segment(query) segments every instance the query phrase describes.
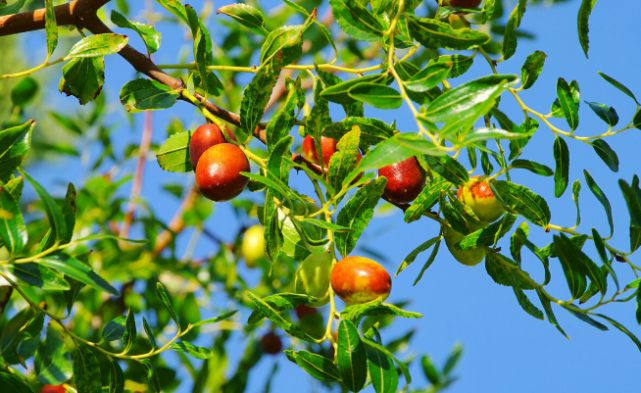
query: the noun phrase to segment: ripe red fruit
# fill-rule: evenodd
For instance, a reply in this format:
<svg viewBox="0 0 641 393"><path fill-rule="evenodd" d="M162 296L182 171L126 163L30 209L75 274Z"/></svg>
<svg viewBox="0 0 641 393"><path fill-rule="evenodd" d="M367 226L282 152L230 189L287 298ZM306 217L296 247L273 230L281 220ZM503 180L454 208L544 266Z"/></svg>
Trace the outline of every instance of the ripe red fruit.
<svg viewBox="0 0 641 393"><path fill-rule="evenodd" d="M481 3L481 0L442 0L442 6L449 7L475 8L479 7Z"/></svg>
<svg viewBox="0 0 641 393"><path fill-rule="evenodd" d="M192 135L189 144L189 151L192 167L195 172L197 164L202 154L211 147L218 144L226 142L224 136L219 127L215 124L206 124L197 128ZM235 136L227 126L226 130L230 137L235 141L237 140Z"/></svg>
<svg viewBox="0 0 641 393"><path fill-rule="evenodd" d="M265 353L274 355L280 353L282 349L282 342L279 336L272 332L268 332L262 337L260 341L262 346Z"/></svg>
<svg viewBox="0 0 641 393"><path fill-rule="evenodd" d="M306 317L310 315L318 314L318 310L315 308L310 307L305 305L298 305L294 310L299 320L303 320Z"/></svg>
<svg viewBox="0 0 641 393"><path fill-rule="evenodd" d="M249 181L248 178L240 174L240 172L250 172L250 167L249 162L243 152L237 146L227 143L222 143L211 147L201 156L196 169L196 183L202 195L209 199L218 202L226 201L234 198L241 193Z"/></svg>
<svg viewBox="0 0 641 393"><path fill-rule="evenodd" d="M60 385L45 385L41 388L40 393L66 393L66 390Z"/></svg>
<svg viewBox="0 0 641 393"><path fill-rule="evenodd" d="M412 202L421 192L425 184L425 180L426 174L414 156L405 160L379 169L379 176L387 177L387 183L383 195L384 198L398 204L406 204Z"/></svg>
<svg viewBox="0 0 641 393"><path fill-rule="evenodd" d="M332 270L330 279L332 288L338 297L348 304L358 304L370 302L380 297L384 300L388 297L391 290L391 278L387 271L378 263L367 258L354 256L350 256L345 258L337 263Z"/></svg>
<svg viewBox="0 0 641 393"><path fill-rule="evenodd" d="M503 215L504 209L493 193L489 185L486 181L482 180L481 176L476 176L471 178L469 182L459 188L457 198L466 205L470 207L478 218L482 221L490 223L495 221Z"/></svg>
<svg viewBox="0 0 641 393"><path fill-rule="evenodd" d="M337 152L337 147L338 141L328 137L321 137L321 150L324 169L327 169L332 155ZM320 161L314 139L309 135L305 137L303 144L303 156L309 161L320 166ZM361 160L362 156L360 152L358 152L357 164Z"/></svg>

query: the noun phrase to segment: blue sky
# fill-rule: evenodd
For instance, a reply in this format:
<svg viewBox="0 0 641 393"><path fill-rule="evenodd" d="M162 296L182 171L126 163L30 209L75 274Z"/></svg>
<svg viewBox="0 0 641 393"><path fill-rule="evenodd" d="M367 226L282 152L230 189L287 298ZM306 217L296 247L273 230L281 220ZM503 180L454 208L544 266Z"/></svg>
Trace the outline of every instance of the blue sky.
<svg viewBox="0 0 641 393"><path fill-rule="evenodd" d="M511 289L494 283L482 265L473 268L462 266L442 247L437 259L416 286L411 286L428 254L421 255L414 264L394 280L390 302L410 301L406 308L424 314L421 320L397 320L393 327L385 330L382 340L389 341L413 329L417 331L404 355L429 353L437 364L442 364L456 342L464 344L464 354L456 373L461 378L448 390L452 393L473 392L502 392L630 391L641 382L638 370L641 354L628 337L613 328L603 333L556 307L557 320L572 339L567 341L549 322L535 320L520 308ZM548 54L544 70L535 86L520 94L525 103L541 113L547 113L556 96L557 77L579 81L582 99L614 106L624 125L633 117L635 103L599 77L597 71L605 72L641 96L641 81L637 75L641 54L635 41L639 34L631 14L638 13L636 1L597 2L590 23L590 60L583 55L576 32L576 22L580 0L572 0L552 6L529 6L520 29L537 34L534 40L521 39L515 56L498 67L499 72L519 75L523 60L536 49ZM589 145L568 139L571 157L570 182L580 178L583 188L580 199L582 219L579 231L587 234L593 226L605 234L608 228L604 210L587 188L582 172L586 168L605 192L613 206L616 231L612 244L616 249L629 250L628 228L629 218L617 181L622 178L629 182L641 163L637 150L641 143L641 131L634 129L606 140L618 155L621 165L619 173L612 173ZM386 257L385 267L392 273L408 253L424 241L438 234L438 226L426 219L407 225L399 212L372 221L360 240ZM116 151L139 141L143 114L135 114L133 128L129 125L117 103L119 87L136 76L133 69L118 56L107 56L106 61L106 92L115 123L119 126L114 138ZM273 392L312 392L316 386L313 379L282 356L263 358L249 380L248 392L259 393L275 361L279 363L279 372L272 385ZM180 201L159 191L165 183L189 184L194 177L165 173L150 159L144 178L143 195L161 219L169 220ZM559 199L554 198L554 179L535 176L523 170L514 170L512 181L530 187L549 201L553 224L565 226L575 225L575 208L569 190ZM65 191L60 184L70 181L81 183L90 168L78 166L78 159L70 159L50 165L30 168L32 176L52 186L54 195L62 195ZM171 117L179 116L187 126L196 126L203 120L191 106L179 102L173 109L154 114L154 142L160 144L165 136L165 126ZM523 157L554 167L552 148L554 134L542 125L524 152ZM158 63L177 63L177 46L187 45L182 30L164 23L157 27L163 34L163 44L155 58ZM205 225L224 239L231 239L236 223L228 204L215 205L215 213ZM368 108L365 115L389 122L396 120L398 129L405 132L416 132L416 124L405 105L400 110L384 111ZM639 336L641 332L634 316L635 306L633 302L603 306L601 312L617 320ZM596 135L605 131L604 123L582 102L578 135ZM562 300L570 297L559 261L552 259L550 293ZM451 81L454 86L492 72L479 55L469 74ZM78 111L77 101L54 92L52 83L49 93L63 113ZM500 108L519 124L523 115L511 96L504 95ZM541 248L552 241L552 235L530 224L530 238ZM528 253L522 265L539 282L543 276L542 266ZM416 360L411 368L414 378L413 389L427 384ZM626 265L615 264L623 286L634 279ZM215 250L205 239L196 248L196 256L206 255ZM307 187L303 176L292 175L293 186ZM29 34L30 41L44 43L44 35ZM564 130L568 128L564 119L552 119L553 123ZM132 45L142 50L141 40L130 34ZM210 18L209 27L215 33L215 24L223 15ZM49 119L42 119L35 132L43 132ZM515 6L515 1L507 1L506 14ZM240 271L252 281L257 273ZM591 256L597 255L590 244L585 248ZM123 169L124 173L133 173L133 163ZM202 1L193 1L194 9L200 9ZM215 9L229 2L215 2ZM184 249L188 234L179 245ZM508 243L504 240L501 244L507 252ZM155 11L164 12L158 5L154 4ZM185 384L180 391L191 391ZM231 363L238 357L232 353ZM529 297L538 306L538 299ZM244 311L242 321L249 315Z"/></svg>

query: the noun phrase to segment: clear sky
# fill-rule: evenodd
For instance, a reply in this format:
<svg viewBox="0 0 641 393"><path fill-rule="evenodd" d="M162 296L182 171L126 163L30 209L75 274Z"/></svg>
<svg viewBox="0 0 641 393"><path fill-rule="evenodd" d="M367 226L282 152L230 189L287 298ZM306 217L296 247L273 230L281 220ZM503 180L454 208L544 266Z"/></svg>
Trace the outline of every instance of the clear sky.
<svg viewBox="0 0 641 393"><path fill-rule="evenodd" d="M460 379L448 390L452 393L475 392L509 393L514 392L633 392L641 383L641 354L629 338L613 328L606 332L599 331L559 308L555 308L557 318L572 340L567 340L548 322L534 319L520 308L511 288L498 285L488 276L482 264L472 268L459 265L443 246L438 257L417 286L411 286L428 254L423 255L394 280L390 302L410 301L406 308L424 314L421 320L396 320L394 327L384 330L383 341L390 341L414 328L416 332L403 358L415 354L429 353L437 364L442 364L456 342L464 344L464 355L456 372ZM577 36L576 23L580 0L569 0L553 6L530 5L521 25L522 30L537 35L533 40L520 39L516 54L510 61L499 64L499 72L519 74L523 60L536 49L548 54L545 67L536 85L520 94L527 105L545 114L556 97L557 77L579 81L582 99L614 106L624 125L631 119L635 109L634 102L599 77L597 71L605 72L627 86L641 97L641 80L638 76L641 53L638 45L639 29L634 16L639 14L636 0L602 1L596 4L590 23L590 60L583 55ZM573 140L568 141L571 157L570 182L580 178L583 188L580 199L582 219L579 231L587 234L593 226L606 234L607 224L604 210L587 188L582 171L587 169L608 196L613 206L616 231L612 246L629 251L628 224L630 219L617 182L621 177L628 182L640 168L641 130L630 130L606 140L619 156L621 168L618 173L611 172L590 146ZM424 241L438 234L437 225L425 219L408 225L399 211L372 221L360 242L385 256L384 266L392 273L408 253ZM107 56L106 61L106 92L114 124L119 127L113 137L116 152L139 140L143 114L133 115L133 127L128 123L117 101L120 86L135 77L134 69L118 56ZM272 392L313 392L319 384L283 356L262 359L250 379L247 392L260 393L274 362L279 362L279 372L272 385ZM169 221L179 202L161 191L161 185L169 183L189 184L194 177L162 172L151 156L144 177L143 194L160 218ZM559 199L553 198L554 180L515 169L512 181L530 187L548 200L552 213L552 224L574 226L576 210L569 190ZM78 158L31 168L33 178L51 186L55 195L64 195L63 184L69 181L82 183L89 169L78 165ZM174 108L154 114L154 143L161 144L166 136L165 129L169 119L178 115L192 129L203 120L191 106L179 102ZM179 47L191 47L184 39L184 30L161 22L157 29L163 33L163 44L155 57L157 63L176 63ZM522 156L554 167L552 148L554 134L542 125ZM224 239L230 239L237 224L227 203L215 205L215 214L206 222L206 227ZM396 119L398 130L415 133L416 125L406 106L387 112L367 107L366 116L380 118L388 123ZM601 310L641 337L641 331L634 317L635 303L631 302L604 306ZM582 102L578 135L596 135L605 131L604 123ZM570 297L558 259L551 259L552 281L549 292L562 300ZM57 75L47 92L64 114L79 110L76 99L56 93ZM479 55L469 74L450 82L455 86L467 80L492 73L488 65ZM540 248L551 242L553 233L547 234L539 227L530 224L530 237ZM543 276L541 264L527 253L522 266L539 282ZM522 114L511 96L505 95L500 107L520 124ZM425 387L426 381L416 360L411 368L414 377L413 388ZM623 286L634 278L624 265L615 264ZM204 256L216 250L204 239L196 248L196 256ZM215 37L216 23L223 15L210 18L209 27ZM31 32L29 40L44 45L43 37ZM291 175L294 187L305 184L301 176ZM567 130L565 119L552 119L555 125ZM130 1L133 15L138 15L138 8L140 1ZM44 132L48 119L42 119L35 132ZM128 32L135 47L142 49L141 41ZM514 0L507 2L506 17L515 4ZM585 247L591 256L596 256L592 244ZM251 282L257 273L243 271ZM195 9L201 9L202 1L191 1ZM191 392L189 385L182 385L179 392ZM133 162L122 171L133 173ZM505 239L500 244L506 251L510 244ZM188 233L179 244L184 250ZM238 356L232 352L229 359L233 363ZM243 322L249 314L245 309L241 316ZM215 2L215 9L229 3ZM155 3L155 11L166 12ZM123 187L124 197L129 193L128 187ZM527 293L538 307L539 301ZM202 337L205 344L212 337ZM280 3L270 0L269 5Z"/></svg>

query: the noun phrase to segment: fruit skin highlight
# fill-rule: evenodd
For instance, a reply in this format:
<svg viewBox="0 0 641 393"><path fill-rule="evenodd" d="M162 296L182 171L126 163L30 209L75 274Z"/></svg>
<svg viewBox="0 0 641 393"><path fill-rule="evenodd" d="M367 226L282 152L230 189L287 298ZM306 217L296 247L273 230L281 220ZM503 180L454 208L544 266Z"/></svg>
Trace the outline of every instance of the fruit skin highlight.
<svg viewBox="0 0 641 393"><path fill-rule="evenodd" d="M330 277L332 269L332 258L330 254L324 253L322 254L311 254L305 260L301 262L296 272L295 281L295 289L296 293L309 295L320 299L318 301L306 305L313 308L321 307L329 302L329 295Z"/></svg>
<svg viewBox="0 0 641 393"><path fill-rule="evenodd" d="M273 355L280 353L282 349L282 342L279 336L272 332L268 332L262 337L260 341L263 348L264 352L268 354Z"/></svg>
<svg viewBox="0 0 641 393"><path fill-rule="evenodd" d="M457 197L461 202L470 207L478 218L482 221L489 223L494 222L502 216L505 210L492 191L488 183L483 180L481 176L476 176L471 178L469 182L459 188Z"/></svg>
<svg viewBox="0 0 641 393"><path fill-rule="evenodd" d="M240 174L240 172L250 172L250 165L248 159L238 147L232 144L226 143L222 143L211 147L201 156L196 169L196 183L202 195L211 200L218 202L227 201L234 198L240 194L249 182L250 179Z"/></svg>
<svg viewBox="0 0 641 393"><path fill-rule="evenodd" d="M258 261L265 256L264 248L265 248L264 228L260 225L254 225L245 231L241 246L241 252L245 260L246 265L250 268L256 267Z"/></svg>
<svg viewBox="0 0 641 393"><path fill-rule="evenodd" d="M463 239L465 236L448 225L444 225L444 239L449 250L456 260L460 263L467 266L475 266L482 262L485 257L485 253L483 249L477 248L465 251L455 249L454 244Z"/></svg>
<svg viewBox="0 0 641 393"><path fill-rule="evenodd" d="M189 144L189 150L190 158L193 170L196 171L197 164L202 154L212 146L222 143L226 143L224 136L219 127L215 124L204 124L197 128L191 136ZM230 129L226 127L226 131L232 140L237 141L236 137Z"/></svg>
<svg viewBox="0 0 641 393"><path fill-rule="evenodd" d="M338 151L337 147L338 141L328 137L323 136L321 139L321 149L323 164L323 166L326 170L329 166L331 156ZM309 135L304 138L302 149L304 158L317 165L321 165L314 139ZM361 160L362 156L360 152L358 152L357 163Z"/></svg>
<svg viewBox="0 0 641 393"><path fill-rule="evenodd" d="M407 204L412 202L420 194L424 187L426 175L425 172L418 162L415 157L411 157L403 161L380 168L378 172L379 176L388 178L383 194L383 198L398 204Z"/></svg>
<svg viewBox="0 0 641 393"><path fill-rule="evenodd" d="M391 278L387 271L378 263L367 258L355 256L351 256L345 258L337 263L333 268L331 274L331 285L336 295L346 303L351 305L365 303L372 301L380 297L383 300L387 299L391 290Z"/></svg>

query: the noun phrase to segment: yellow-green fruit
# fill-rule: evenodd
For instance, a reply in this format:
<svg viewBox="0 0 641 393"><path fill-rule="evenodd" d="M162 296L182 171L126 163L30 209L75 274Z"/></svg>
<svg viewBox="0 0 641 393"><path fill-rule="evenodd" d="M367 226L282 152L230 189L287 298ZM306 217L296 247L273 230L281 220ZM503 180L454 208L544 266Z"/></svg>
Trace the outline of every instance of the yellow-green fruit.
<svg viewBox="0 0 641 393"><path fill-rule="evenodd" d="M296 293L309 295L320 299L319 301L312 303L306 305L314 308L326 305L329 301L329 296L330 276L332 268L332 258L330 254L324 253L322 254L312 254L305 259L300 265L296 273L295 282L295 287Z"/></svg>
<svg viewBox="0 0 641 393"><path fill-rule="evenodd" d="M466 24L461 17L461 16L455 14L451 14L449 17L449 21L452 28L455 29L460 29L465 28L468 26Z"/></svg>
<svg viewBox="0 0 641 393"><path fill-rule="evenodd" d="M488 183L479 176L471 177L469 182L459 188L457 196L460 201L471 208L477 217L481 220L490 223L495 221L503 215L504 209L493 193Z"/></svg>
<svg viewBox="0 0 641 393"><path fill-rule="evenodd" d="M246 265L250 268L256 267L258 260L265 256L264 250L265 246L264 228L260 225L254 225L245 232L242 242L241 249L242 254L245 260Z"/></svg>
<svg viewBox="0 0 641 393"><path fill-rule="evenodd" d="M467 251L456 250L453 245L464 238L465 236L459 232L456 231L447 224L444 228L445 231L444 236L446 244L451 253L457 261L466 266L474 266L480 263L485 258L485 252L481 249L477 248Z"/></svg>

